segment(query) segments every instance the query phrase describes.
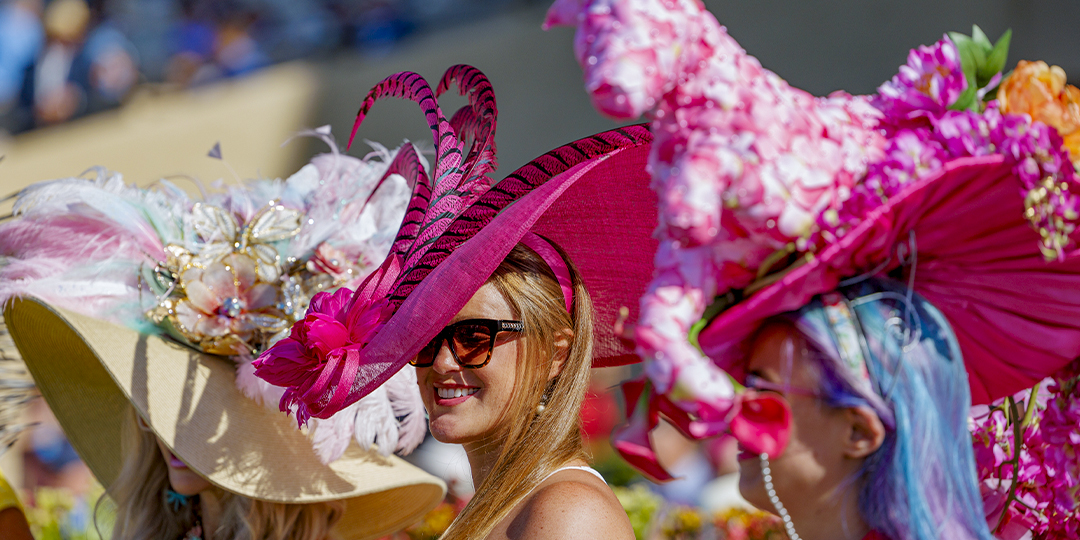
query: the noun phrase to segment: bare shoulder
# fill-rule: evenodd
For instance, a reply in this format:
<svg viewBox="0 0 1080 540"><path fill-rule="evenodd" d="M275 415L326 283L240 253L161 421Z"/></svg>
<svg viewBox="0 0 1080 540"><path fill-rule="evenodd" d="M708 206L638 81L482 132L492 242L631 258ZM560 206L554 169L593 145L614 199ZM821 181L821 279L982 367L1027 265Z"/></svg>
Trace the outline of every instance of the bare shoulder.
<svg viewBox="0 0 1080 540"><path fill-rule="evenodd" d="M591 474L580 471L565 471L558 474L539 486L522 504L520 510L508 526L507 537L515 540L594 539L633 540L634 534L624 510L609 487Z"/></svg>

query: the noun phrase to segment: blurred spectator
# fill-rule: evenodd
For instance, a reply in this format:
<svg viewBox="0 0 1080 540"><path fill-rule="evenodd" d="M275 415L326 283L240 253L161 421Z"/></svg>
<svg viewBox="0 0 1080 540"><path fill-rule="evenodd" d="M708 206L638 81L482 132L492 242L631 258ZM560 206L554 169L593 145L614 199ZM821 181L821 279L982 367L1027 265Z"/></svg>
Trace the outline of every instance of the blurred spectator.
<svg viewBox="0 0 1080 540"><path fill-rule="evenodd" d="M81 89L71 81L72 68L77 54L81 48L90 22L90 9L84 0L54 0L47 5L44 15L44 25L47 40L44 51L35 65L33 75L33 107L37 124L51 124L67 120L77 112L85 96Z"/></svg>
<svg viewBox="0 0 1080 540"><path fill-rule="evenodd" d="M45 36L41 18L42 0L9 0L0 5L0 126L14 132L23 129L32 123L28 110L30 98L25 94L30 78L29 73L45 42Z"/></svg>
<svg viewBox="0 0 1080 540"><path fill-rule="evenodd" d="M0 0L0 130L14 132L57 123L117 106L124 101L141 81L162 82L181 88L252 72L276 62L329 53L343 47L358 47L369 54L386 52L419 30L436 29L481 18L515 4L528 4L531 0Z"/></svg>
<svg viewBox="0 0 1080 540"><path fill-rule="evenodd" d="M138 64L138 54L134 46L111 21L103 21L90 30L83 47L72 68L72 81L86 92L86 102L84 112L91 113L115 106L128 96L139 79Z"/></svg>

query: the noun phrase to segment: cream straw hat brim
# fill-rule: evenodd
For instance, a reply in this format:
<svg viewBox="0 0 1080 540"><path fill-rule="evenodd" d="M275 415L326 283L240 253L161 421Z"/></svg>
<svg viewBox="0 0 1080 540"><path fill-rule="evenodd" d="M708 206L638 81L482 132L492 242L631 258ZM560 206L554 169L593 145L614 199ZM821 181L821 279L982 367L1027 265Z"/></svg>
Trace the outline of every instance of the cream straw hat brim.
<svg viewBox="0 0 1080 540"><path fill-rule="evenodd" d="M15 299L6 307L4 316L11 334L38 387L77 451L103 485L109 486L121 470L121 420L129 402L163 442L192 469L218 487L232 493L270 502L299 503L345 500L347 512L334 530L338 537L351 539L374 538L411 526L441 501L445 492L444 482L393 455L384 457L353 444L343 457L329 465L322 464L308 439L289 417L247 398L236 388L234 363L225 357L204 354L169 340L142 334L133 329L50 306L35 299Z"/></svg>

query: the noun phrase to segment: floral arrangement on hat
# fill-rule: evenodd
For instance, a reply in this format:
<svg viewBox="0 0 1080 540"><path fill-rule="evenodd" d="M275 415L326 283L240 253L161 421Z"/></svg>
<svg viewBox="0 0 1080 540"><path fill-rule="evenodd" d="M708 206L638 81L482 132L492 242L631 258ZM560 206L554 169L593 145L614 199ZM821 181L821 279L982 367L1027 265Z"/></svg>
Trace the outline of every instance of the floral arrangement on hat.
<svg viewBox="0 0 1080 540"><path fill-rule="evenodd" d="M253 357L289 335L290 325L303 320L308 307L330 304L370 274L386 255L411 193L406 179L390 169L399 154L416 152L408 143L394 152L372 142L374 151L363 160L340 154L328 127L303 133L322 138L332 151L318 156L287 179L258 179L220 188L195 201L169 180L160 180L148 189L127 185L121 175L98 168L92 178L70 178L32 184L17 195L11 220L0 224L0 304L15 296L35 296L55 305L157 335L166 335L201 352L230 357L237 363L236 384L244 394L275 409L286 390L254 377ZM408 453L422 441L427 426L412 370L404 370L375 393L338 414L310 425L314 449L326 464L341 457L352 440L386 454L395 451ZM221 160L220 145L209 156Z"/></svg>
<svg viewBox="0 0 1080 540"><path fill-rule="evenodd" d="M990 525L996 536L1004 540L1013 540L1027 536L1041 540L1063 540L1080 536L1080 504L1077 494L1080 489L1080 374L1068 370L1028 390L973 409L971 421L977 468Z"/></svg>
<svg viewBox="0 0 1080 540"><path fill-rule="evenodd" d="M784 448L776 438L785 429L783 415L770 404L756 403L749 410L721 365L756 318L739 326L735 313L709 335L698 333L727 309L798 272L799 283L747 308L757 317L794 309L814 295L834 288L840 278L894 269L913 253L914 241L893 243L892 214L911 192L962 166L968 175L1014 177L1024 219L1036 233L1026 246L1047 261L1064 261L1074 244L1080 187L1075 166L1077 91L1066 86L1061 71L1023 63L1003 82L1010 34L993 43L976 27L971 36L951 33L932 45L913 49L898 74L869 96L853 96L841 91L819 98L792 87L745 52L698 0L556 0L544 25L576 25L575 54L585 73L585 87L599 111L620 119L648 117L655 140L649 161L660 200L656 275L642 302L635 334L638 354L645 360L645 378L637 383L631 424L616 435L616 448L635 465L659 480L670 478L656 462L646 435L662 414L689 436L703 438L731 429L746 444L769 433L771 449Z"/></svg>

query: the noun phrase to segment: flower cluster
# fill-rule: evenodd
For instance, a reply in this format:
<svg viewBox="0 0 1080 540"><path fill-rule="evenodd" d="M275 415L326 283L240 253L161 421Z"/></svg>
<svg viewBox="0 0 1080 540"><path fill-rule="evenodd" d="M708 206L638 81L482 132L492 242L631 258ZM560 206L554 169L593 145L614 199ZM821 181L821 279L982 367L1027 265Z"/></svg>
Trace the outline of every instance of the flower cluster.
<svg viewBox="0 0 1080 540"><path fill-rule="evenodd" d="M881 86L873 102L884 114L882 125L889 140L884 158L870 165L865 179L854 188L851 198L839 207L836 213L826 212L820 215L818 225L822 239L829 243L856 226L869 211L883 204L913 182L931 175L952 159L1001 153L1013 168L1022 184L1026 217L1040 234L1042 251L1048 260L1062 258L1080 213L1074 191L1078 178L1061 135L1075 133L1080 146L1080 117L1068 114L1073 110L1080 116L1080 100L1071 106L1060 102L1073 94L1061 89L1063 82L1054 77L1046 83L1026 64L1003 83L998 95L1008 100L961 110L954 107L968 84L954 44L948 36L932 46L913 50L907 63L893 80ZM1056 101L1047 99L1045 106L1033 105L1037 98L1052 95L1063 96Z"/></svg>
<svg viewBox="0 0 1080 540"><path fill-rule="evenodd" d="M893 79L879 87L879 92L874 101L876 106L882 110L889 122L915 123L943 115L968 87L968 82L962 69L960 54L955 44L946 38L929 47L921 46L910 51L908 61Z"/></svg>
<svg viewBox="0 0 1080 540"><path fill-rule="evenodd" d="M721 417L732 407L734 390L726 375L685 338L716 294L748 286L771 258L794 243L805 245L819 213L847 197L869 162L877 159L886 141L875 129L882 114L865 98L840 93L821 99L792 87L744 52L697 0L588 1L560 0L549 11L547 24L578 24L574 47L595 105L603 112L619 118L651 117L654 140L650 163L659 197L659 246L656 277L642 300L635 336L652 387L685 413Z"/></svg>
<svg viewBox="0 0 1080 540"><path fill-rule="evenodd" d="M998 88L997 99L1002 113L1027 114L1035 121L1041 122L1056 129L1063 139L1064 144L1071 155L1073 163L1080 167L1080 88L1066 84L1066 74L1059 66L1049 66L1043 61L1032 62L1020 61L1014 71Z"/></svg>
<svg viewBox="0 0 1080 540"><path fill-rule="evenodd" d="M1038 540L1060 540L1080 537L1080 505L1077 495L1080 490L1080 381L1073 373L1046 380L1034 389L996 402L988 408L974 410L971 422L977 468L990 526L999 539L1012 540L1030 534Z"/></svg>

